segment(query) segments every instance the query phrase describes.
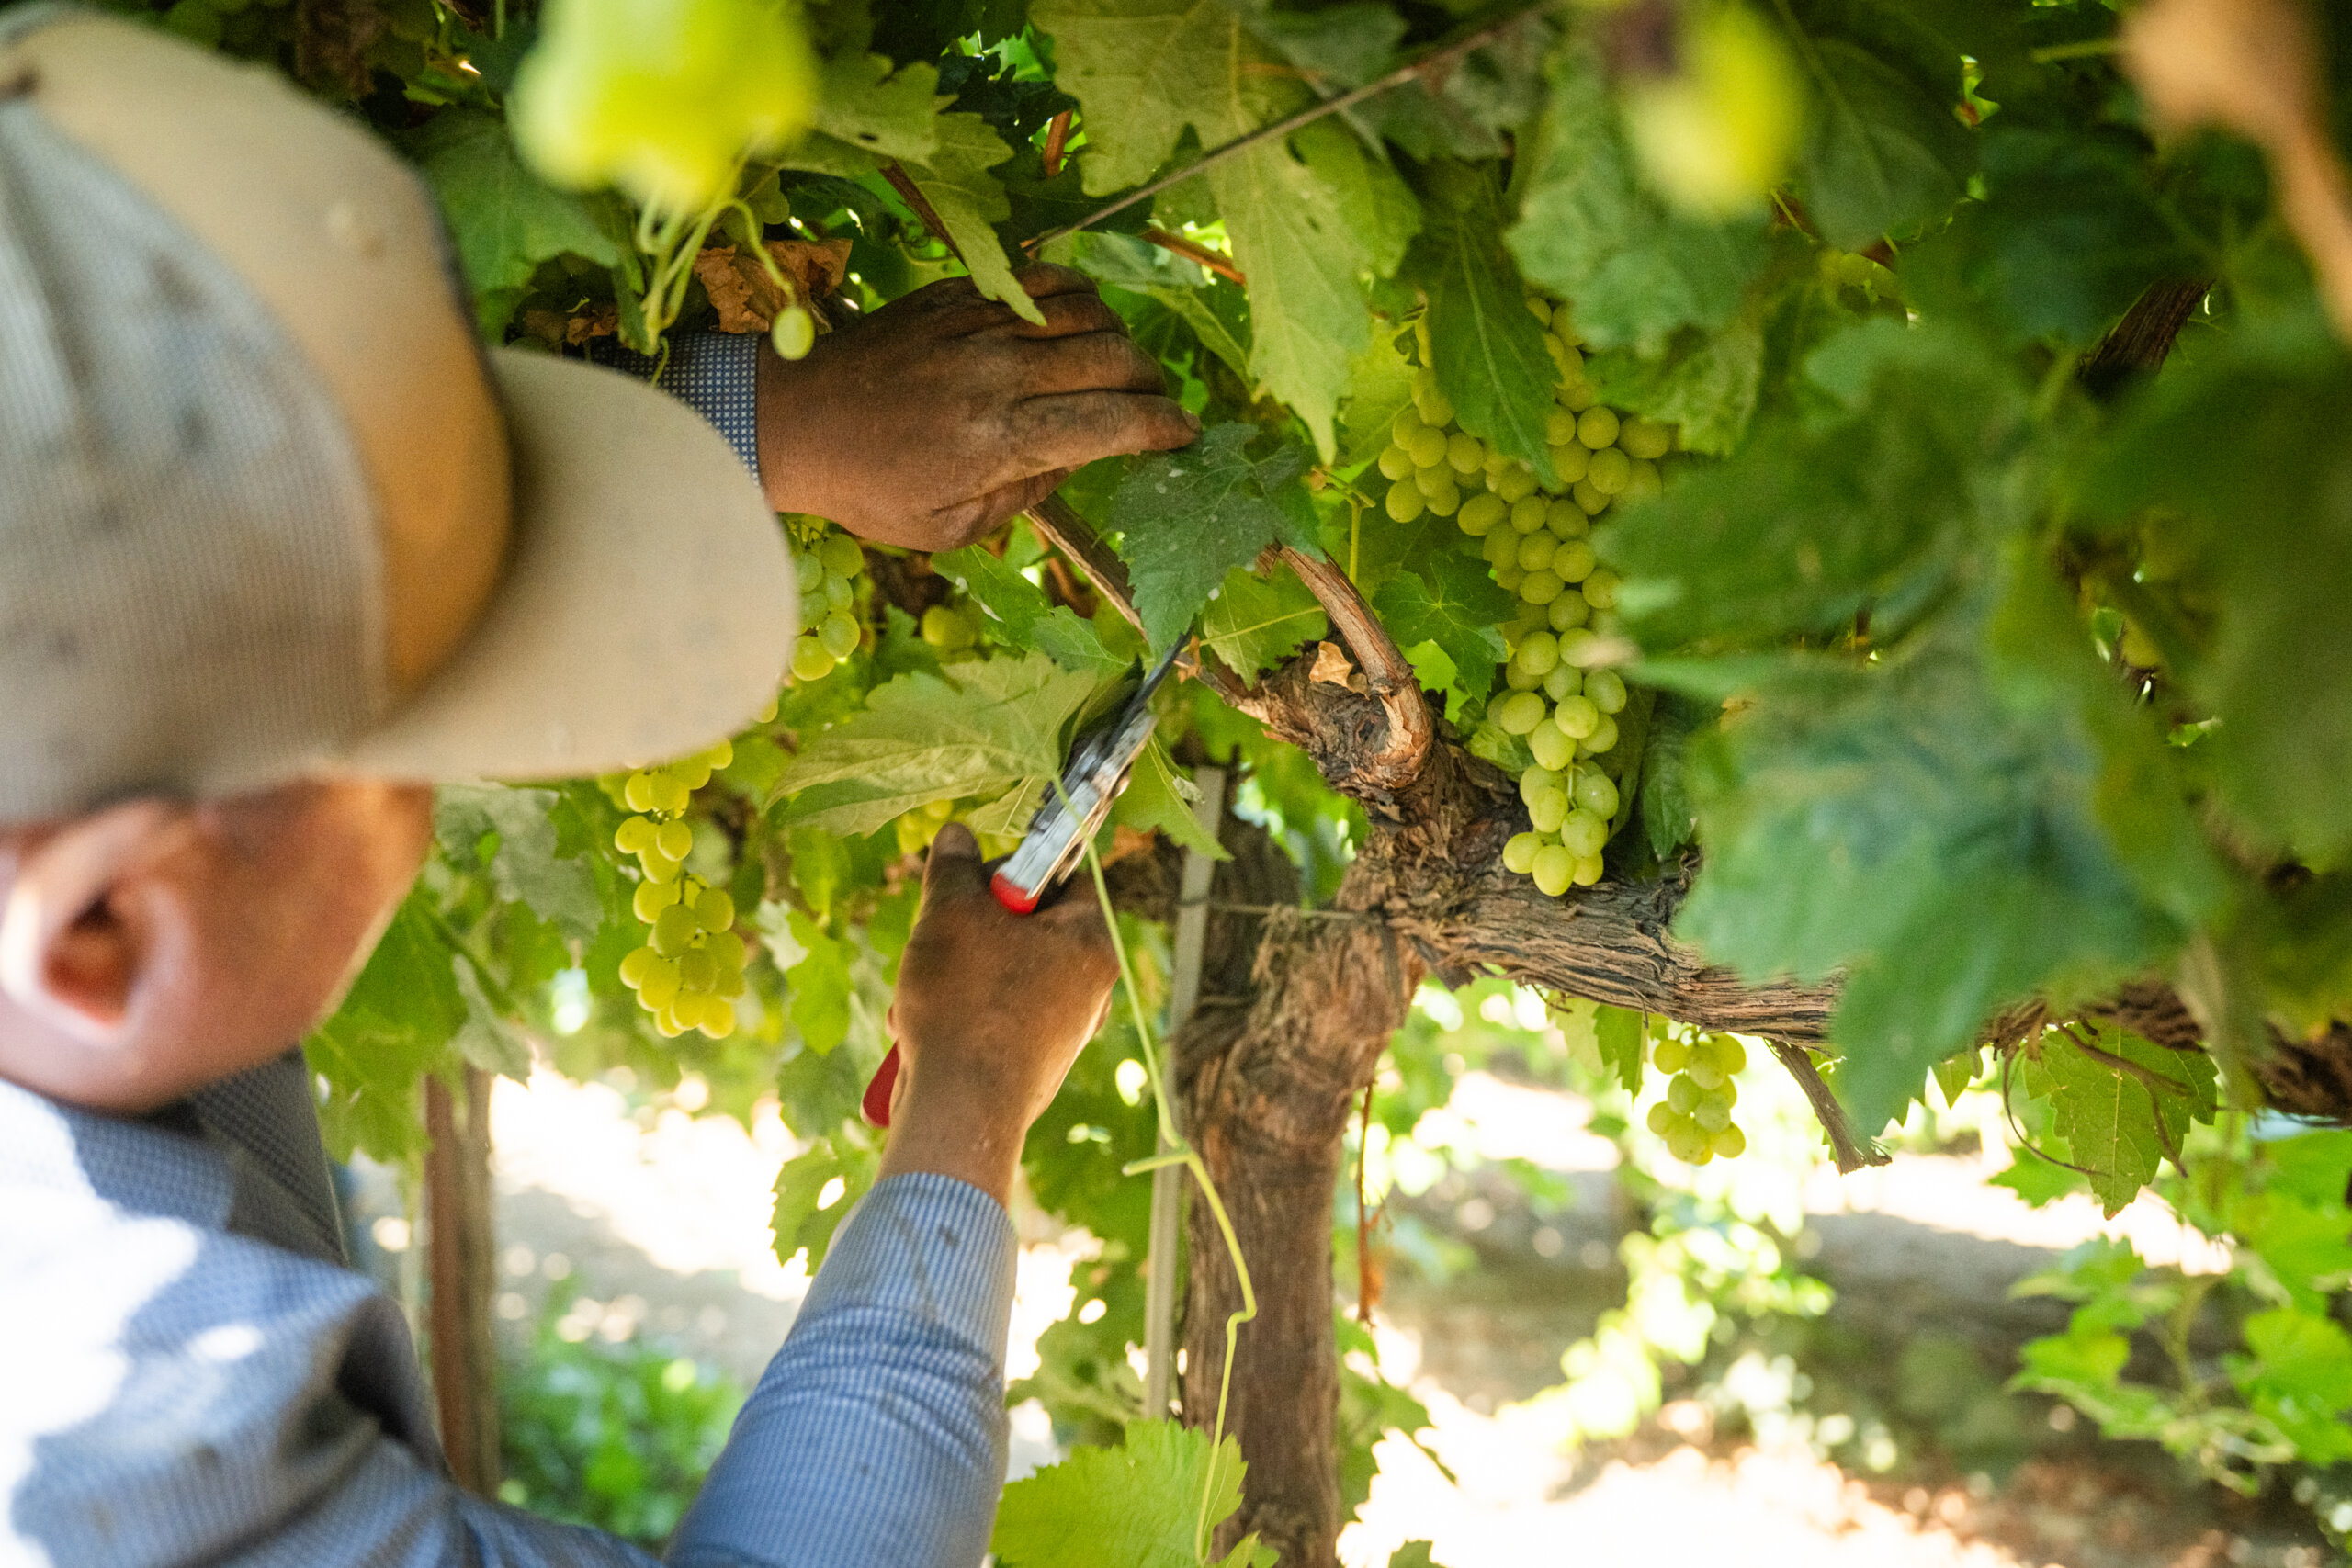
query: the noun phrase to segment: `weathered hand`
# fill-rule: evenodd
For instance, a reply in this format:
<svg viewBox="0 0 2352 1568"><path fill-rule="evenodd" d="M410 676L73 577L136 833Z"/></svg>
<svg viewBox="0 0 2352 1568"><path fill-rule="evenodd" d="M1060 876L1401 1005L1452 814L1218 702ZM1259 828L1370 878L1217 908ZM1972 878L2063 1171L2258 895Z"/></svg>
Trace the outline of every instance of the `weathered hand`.
<svg viewBox="0 0 2352 1568"><path fill-rule="evenodd" d="M778 509L824 516L865 539L940 551L968 544L1050 492L1070 470L1102 457L1182 446L1196 435L1199 423L1167 397L1161 372L1082 275L1064 267L1035 265L1018 276L1046 317L1043 326L1023 321L961 278L937 282L894 301L863 321L820 339L805 359L793 364L763 352L760 385L760 455L769 501Z"/></svg>
<svg viewBox="0 0 2352 1568"><path fill-rule="evenodd" d="M926 868L922 909L901 962L891 1021L902 1057L882 1175L942 1170L1006 1199L1026 1131L1051 1101L1077 1055L1103 1021L1118 969L1103 917L1091 892L1081 891L1025 917L1011 914L995 900L977 843L965 827L949 823L933 841Z"/></svg>

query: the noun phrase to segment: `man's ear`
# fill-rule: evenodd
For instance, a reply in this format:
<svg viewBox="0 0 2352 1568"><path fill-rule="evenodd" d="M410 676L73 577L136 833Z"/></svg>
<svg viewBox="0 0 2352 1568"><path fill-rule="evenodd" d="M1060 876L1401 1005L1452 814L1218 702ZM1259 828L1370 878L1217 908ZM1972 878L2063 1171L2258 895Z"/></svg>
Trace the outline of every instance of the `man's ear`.
<svg viewBox="0 0 2352 1568"><path fill-rule="evenodd" d="M141 874L153 869L185 825L182 808L143 799L76 820L34 845L21 859L0 922L0 991L17 1007L69 1036L100 1047L115 1043L124 1027L156 935L153 889L141 886Z"/></svg>

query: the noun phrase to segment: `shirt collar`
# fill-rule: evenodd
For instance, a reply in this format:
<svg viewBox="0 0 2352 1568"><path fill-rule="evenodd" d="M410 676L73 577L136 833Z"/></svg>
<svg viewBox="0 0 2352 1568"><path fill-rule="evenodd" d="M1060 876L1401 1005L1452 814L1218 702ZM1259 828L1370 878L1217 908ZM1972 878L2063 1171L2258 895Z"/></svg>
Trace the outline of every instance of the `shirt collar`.
<svg viewBox="0 0 2352 1568"><path fill-rule="evenodd" d="M0 1191L16 1189L85 1195L131 1213L175 1218L209 1229L224 1229L231 1212L234 1185L226 1156L198 1135L150 1121L126 1119L66 1105L0 1079ZM5 1227L5 1208L0 1208L0 1227Z"/></svg>

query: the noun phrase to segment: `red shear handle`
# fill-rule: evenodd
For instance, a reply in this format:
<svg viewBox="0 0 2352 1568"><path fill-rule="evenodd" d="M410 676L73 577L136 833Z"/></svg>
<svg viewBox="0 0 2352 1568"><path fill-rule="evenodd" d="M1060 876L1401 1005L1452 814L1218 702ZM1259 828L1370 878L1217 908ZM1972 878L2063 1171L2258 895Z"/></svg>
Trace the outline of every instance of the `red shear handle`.
<svg viewBox="0 0 2352 1568"><path fill-rule="evenodd" d="M894 1043L867 1086L860 1104L863 1119L873 1127L887 1129L890 1125L891 1105L901 1065L899 1050ZM1024 889L1001 871L991 879L991 891L1001 905L1012 913L1025 915L1035 910L1040 895Z"/></svg>

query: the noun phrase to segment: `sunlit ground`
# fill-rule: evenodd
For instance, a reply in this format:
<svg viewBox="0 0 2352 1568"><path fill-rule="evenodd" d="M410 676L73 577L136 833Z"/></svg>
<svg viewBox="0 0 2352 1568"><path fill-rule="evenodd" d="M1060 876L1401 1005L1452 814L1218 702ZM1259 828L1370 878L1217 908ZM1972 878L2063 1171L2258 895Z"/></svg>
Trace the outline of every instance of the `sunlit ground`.
<svg viewBox="0 0 2352 1568"><path fill-rule="evenodd" d="M2118 1499L2096 1486L2071 1496L2054 1481L2044 1485L2028 1556L1984 1539L1993 1504L1957 1483L1904 1487L1840 1471L1792 1433L1769 1449L1713 1443L1701 1407L1672 1404L1618 1456L1579 1462L1564 1449L1555 1407L1461 1395L1427 1367L1420 1333L1392 1320L1377 1335L1385 1371L1426 1402L1435 1425L1429 1439L1455 1481L1408 1442L1388 1440L1372 1499L1341 1540L1350 1568L1377 1564L1402 1540L1429 1538L1449 1568L1648 1563L1686 1552L1817 1568L1996 1568L2143 1561L2170 1568L2221 1568L2225 1562L2318 1568L2301 1546L2258 1552L2222 1531L2147 1545L2151 1555L2089 1553ZM725 1118L695 1119L682 1108L635 1109L615 1087L577 1086L543 1072L527 1087L501 1081L495 1106L504 1317L530 1317L559 1277L579 1292L560 1331L571 1337L652 1333L726 1366L748 1385L772 1352L808 1284L806 1269L775 1261L767 1230L774 1175L797 1145L772 1113L747 1131ZM1878 1213L1939 1230L2055 1250L2102 1232L2128 1236L2149 1260L2220 1267L2151 1199L2106 1222L2087 1199L2067 1199L2039 1211L1982 1179L2008 1160L1997 1146L1980 1156L1914 1156L1843 1181L1824 1170L1798 1194L1809 1215ZM1590 1108L1577 1098L1470 1072L1415 1141L1596 1177L1614 1163L1614 1145L1583 1128ZM1035 1337L1069 1307L1069 1271L1091 1244L1027 1220L1009 1365L1015 1378L1035 1368ZM1014 1412L1016 1471L1051 1459L1051 1432L1035 1404Z"/></svg>

